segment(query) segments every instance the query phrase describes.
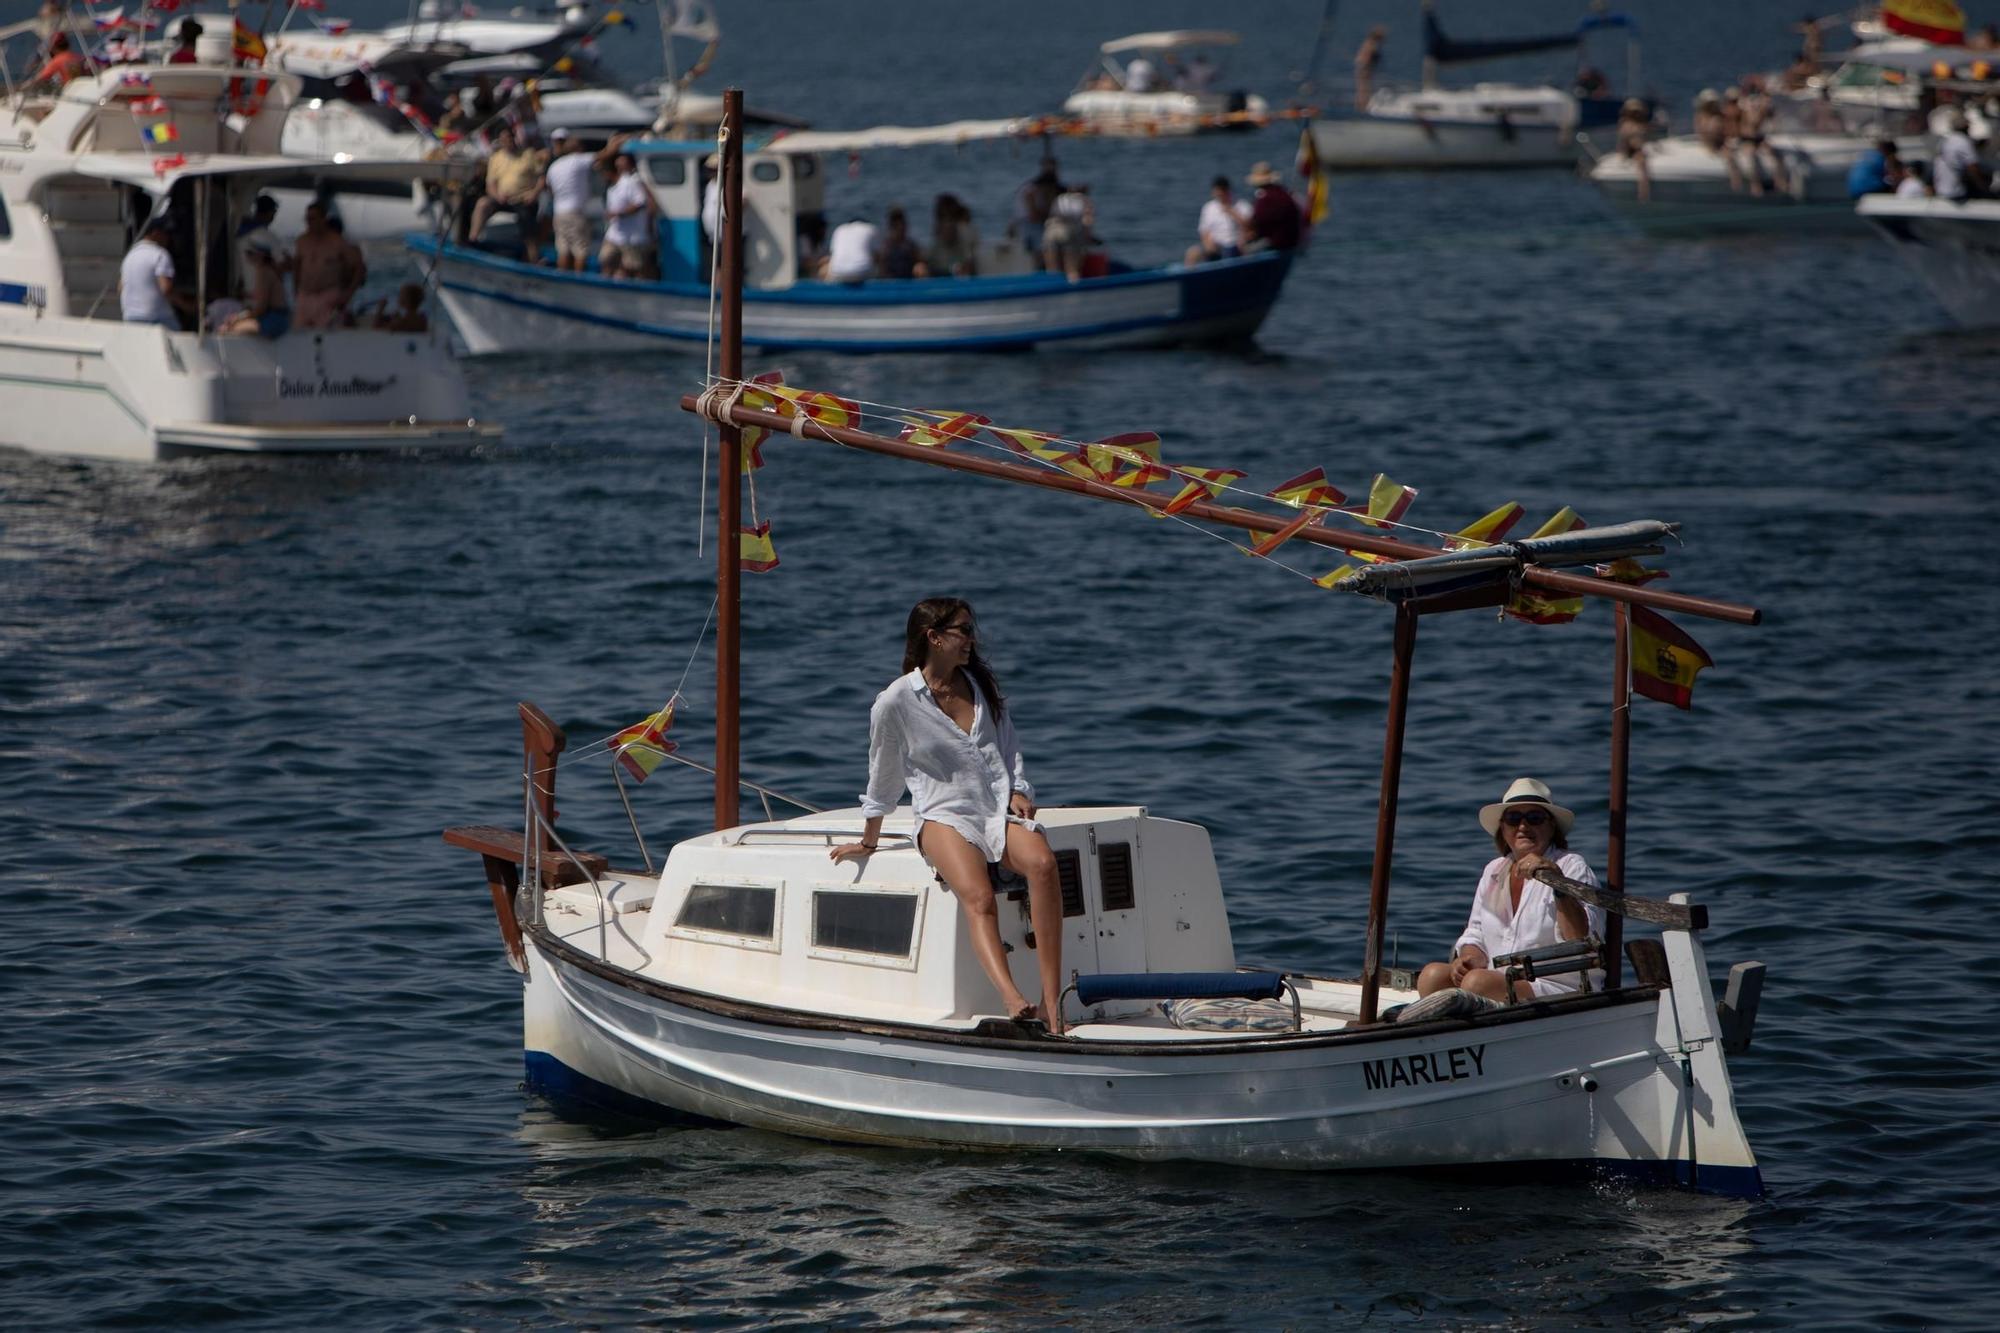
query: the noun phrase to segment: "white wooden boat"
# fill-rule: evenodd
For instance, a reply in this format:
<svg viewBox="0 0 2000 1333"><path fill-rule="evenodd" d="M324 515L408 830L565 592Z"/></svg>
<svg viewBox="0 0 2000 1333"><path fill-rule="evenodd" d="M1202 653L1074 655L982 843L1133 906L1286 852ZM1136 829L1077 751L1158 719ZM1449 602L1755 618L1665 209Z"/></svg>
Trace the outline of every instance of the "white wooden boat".
<svg viewBox="0 0 2000 1333"><path fill-rule="evenodd" d="M1856 213L1888 242L1921 279L1958 324L1967 328L2000 327L2000 200L1952 200L1871 195L1859 200Z"/></svg>
<svg viewBox="0 0 2000 1333"><path fill-rule="evenodd" d="M1622 981L1615 937L1510 964L1549 971L1610 962L1610 986L1470 1015L1391 1021L1412 980L1382 967L1402 738L1417 623L1422 615L1501 604L1520 586L1648 604L1754 624L1756 611L1559 569L1655 552L1669 525L1647 524L1488 547L1403 576L1376 572L1356 586L1395 604L1396 643L1365 966L1355 978L1240 972L1207 833L1133 805L1041 811L1062 879L1064 959L1079 972L1065 998L1068 1034L1005 1016L974 960L956 903L911 844L908 812L890 818L877 854L835 867L826 851L860 829L859 809L740 823L734 668L740 650L735 559L719 560L716 828L677 841L660 868L621 869L568 845L554 824L557 765L567 740L541 710L524 703L523 826L453 828L446 841L480 852L509 959L524 976L524 1044L530 1087L559 1099L652 1114L688 1115L838 1141L999 1151L1084 1150L1140 1158L1315 1169L1433 1167L1601 1172L1753 1196L1762 1183L1737 1113L1722 1046L1745 1043L1759 965L1740 965L1748 985L1725 1017L1708 988L1701 908L1602 892L1590 901L1662 924L1661 941L1633 941L1634 979ZM1166 497L744 406L739 345L724 343L721 381L681 402L722 423L719 550L737 552L739 429L772 428L862 451L1159 510ZM1195 501L1184 516L1376 556L1375 572L1441 552L1376 534ZM1252 1026L1218 1029L1170 1019L1161 998L1202 996L1277 997ZM1623 881L1623 702L1614 688L1611 884ZM1001 933L1022 981L1036 972L1025 911L1001 902ZM726 301L733 299L741 248L725 237ZM724 159L725 198L740 190L740 159Z"/></svg>
<svg viewBox="0 0 2000 1333"><path fill-rule="evenodd" d="M817 154L790 146L826 142L829 134L788 137L754 153L745 202L750 241L742 336L749 347L826 349L850 352L992 350L1051 345L1096 348L1246 340L1255 332L1277 299L1292 262L1291 252L1268 252L1208 264L1105 271L1073 283L1060 275L1029 271L1026 251L997 246L981 256L981 276L833 283L799 276L796 220L824 210L823 174ZM701 349L709 339L712 304L700 220L704 159L714 151L712 143L638 139L628 144L659 207L660 281L625 281L524 263L497 249L455 245L413 235L409 246L437 266L444 304L471 354L538 353L556 347L575 350Z"/></svg>
<svg viewBox="0 0 2000 1333"><path fill-rule="evenodd" d="M1240 90L1218 91L1210 85L1219 74L1207 52L1236 46L1241 38L1234 32L1214 30L1177 30L1135 34L1102 43L1098 58L1063 104L1063 112L1090 133L1132 137L1182 136L1211 131L1251 129L1267 120L1271 110L1263 97Z"/></svg>
<svg viewBox="0 0 2000 1333"><path fill-rule="evenodd" d="M1313 122L1311 130L1318 159L1327 169L1451 169L1568 166L1579 158L1579 133L1613 125L1621 101L1603 93L1585 97L1550 84L1483 82L1464 87L1441 87L1439 69L1541 51L1577 48L1591 31L1612 27L1627 28L1628 88L1639 88L1638 47L1628 19L1614 15L1588 15L1574 31L1531 37L1455 41L1443 34L1429 0L1424 6L1424 58L1421 88L1386 86L1374 91L1358 110L1332 112Z"/></svg>
<svg viewBox="0 0 2000 1333"><path fill-rule="evenodd" d="M365 329L295 330L276 338L218 335L200 319L184 331L122 321L117 287L121 262L146 218L161 210L183 220L190 245L176 267L198 310L230 289L240 256L227 239L259 190L309 169L331 180L396 180L404 187L436 170L420 164L358 161L305 163L277 152L280 129L297 90L297 81L219 65L116 66L72 80L58 95L15 95L0 113L0 198L13 233L0 248L0 376L7 384L0 444L36 452L148 460L188 451L313 452L469 446L497 439L499 427L474 420L464 380L441 331L411 336ZM178 137L163 147L142 143L141 125L171 123ZM150 116L133 112L139 98L166 109ZM212 238L203 255L194 237ZM218 105L237 108L225 121Z"/></svg>

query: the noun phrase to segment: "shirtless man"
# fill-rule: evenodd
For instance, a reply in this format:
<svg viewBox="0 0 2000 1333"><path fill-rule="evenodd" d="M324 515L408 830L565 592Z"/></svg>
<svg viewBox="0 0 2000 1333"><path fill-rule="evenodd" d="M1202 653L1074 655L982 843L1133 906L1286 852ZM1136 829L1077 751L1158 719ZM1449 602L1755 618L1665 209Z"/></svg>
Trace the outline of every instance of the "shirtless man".
<svg viewBox="0 0 2000 1333"><path fill-rule="evenodd" d="M1354 60L1355 108L1365 110L1372 96L1374 76L1380 64L1387 33L1386 26L1377 24L1371 28L1358 50Z"/></svg>
<svg viewBox="0 0 2000 1333"><path fill-rule="evenodd" d="M351 294L352 264L347 241L329 225L327 209L317 200L305 207L306 229L294 242L294 278L296 293L295 327L306 329L332 328L339 324Z"/></svg>
<svg viewBox="0 0 2000 1333"><path fill-rule="evenodd" d="M1760 76L1746 75L1742 80L1738 103L1740 110L1740 135L1747 160L1748 177L1752 195L1761 196L1763 192L1763 168L1768 168L1773 188L1780 192L1790 192L1789 180L1782 158L1768 143L1766 136L1774 111L1772 101Z"/></svg>

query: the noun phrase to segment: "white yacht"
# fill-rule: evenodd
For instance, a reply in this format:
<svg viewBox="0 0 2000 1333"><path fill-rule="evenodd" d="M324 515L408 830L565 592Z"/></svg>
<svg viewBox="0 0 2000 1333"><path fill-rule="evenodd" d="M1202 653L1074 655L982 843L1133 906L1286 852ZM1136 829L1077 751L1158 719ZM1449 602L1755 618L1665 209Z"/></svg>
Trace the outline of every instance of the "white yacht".
<svg viewBox="0 0 2000 1333"><path fill-rule="evenodd" d="M1859 201L1856 212L1880 234L1915 271L1957 323L1968 328L2000 328L2000 199L1951 201L1932 197L1910 198L1872 194Z"/></svg>
<svg viewBox="0 0 2000 1333"><path fill-rule="evenodd" d="M1179 136L1214 130L1254 128L1270 115L1269 105L1262 97L1242 91L1217 91L1211 86L1220 73L1207 52L1239 44L1239 34L1217 30L1178 30L1142 33L1105 42L1100 46L1099 57L1064 103L1063 111L1097 133L1132 137Z"/></svg>
<svg viewBox="0 0 2000 1333"><path fill-rule="evenodd" d="M1572 31L1535 37L1462 40L1447 38L1428 2L1424 10L1425 50L1421 88L1388 86L1372 91L1361 108L1316 119L1310 127L1321 165L1330 169L1442 169L1567 166L1578 160L1578 133L1614 124L1621 103L1603 86L1575 88L1490 82L1450 88L1439 85L1439 68L1553 50L1578 48L1589 33L1600 28L1630 28L1630 20L1618 15L1589 15ZM1626 84L1631 90L1639 87L1638 44L1628 33Z"/></svg>
<svg viewBox="0 0 2000 1333"><path fill-rule="evenodd" d="M148 460L189 452L315 452L469 446L498 438L499 429L473 418L465 384L439 318L425 334L366 329L289 330L277 337L219 335L209 324L210 301L233 291L240 257L231 237L257 193L283 180L411 180L440 168L420 163L308 162L279 154L282 127L299 89L296 78L216 64L99 67L51 93L15 91L0 112L0 373L8 385L0 444L43 453ZM148 220L163 214L174 222L176 280L195 314L184 331L121 319L120 264Z"/></svg>

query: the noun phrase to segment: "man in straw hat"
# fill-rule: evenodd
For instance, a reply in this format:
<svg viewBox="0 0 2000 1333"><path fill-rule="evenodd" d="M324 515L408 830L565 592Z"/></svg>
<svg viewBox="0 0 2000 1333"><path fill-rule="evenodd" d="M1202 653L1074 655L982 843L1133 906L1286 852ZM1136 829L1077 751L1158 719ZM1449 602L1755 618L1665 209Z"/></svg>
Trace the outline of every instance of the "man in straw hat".
<svg viewBox="0 0 2000 1333"><path fill-rule="evenodd" d="M1500 852L1483 870L1466 928L1459 937L1450 961L1428 963L1419 975L1418 990L1424 997L1453 986L1497 1002L1509 999L1505 977L1491 965L1494 957L1594 935L1603 938L1606 920L1602 909L1584 906L1533 877L1534 870L1547 867L1572 880L1595 886L1598 882L1583 857L1567 849L1567 836L1574 823L1574 813L1554 802L1548 785L1524 776L1510 784L1500 801L1481 808L1478 821ZM1579 988L1576 974L1514 982L1514 999L1521 1000L1571 993ZM1593 971L1593 984L1601 983L1601 975Z"/></svg>
<svg viewBox="0 0 2000 1333"><path fill-rule="evenodd" d="M1297 203L1269 162L1257 162L1245 178L1254 191L1246 224L1245 252L1267 249L1288 250L1298 248L1303 230L1303 219Z"/></svg>

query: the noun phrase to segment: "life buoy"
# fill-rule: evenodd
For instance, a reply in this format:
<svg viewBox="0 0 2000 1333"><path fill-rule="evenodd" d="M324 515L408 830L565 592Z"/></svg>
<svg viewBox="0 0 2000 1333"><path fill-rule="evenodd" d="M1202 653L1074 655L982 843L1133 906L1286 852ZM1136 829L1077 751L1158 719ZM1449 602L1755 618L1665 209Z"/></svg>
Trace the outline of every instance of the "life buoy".
<svg viewBox="0 0 2000 1333"><path fill-rule="evenodd" d="M263 103L271 85L271 78L259 77L250 91L245 91L245 80L239 76L231 77L229 88L229 98L232 110L248 119L253 118L261 111Z"/></svg>

